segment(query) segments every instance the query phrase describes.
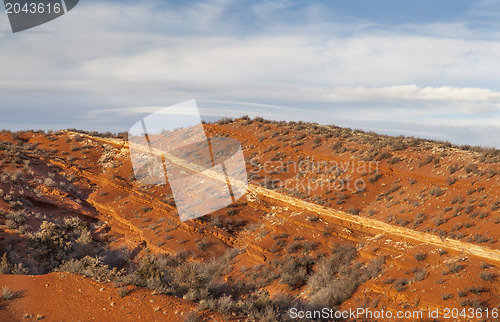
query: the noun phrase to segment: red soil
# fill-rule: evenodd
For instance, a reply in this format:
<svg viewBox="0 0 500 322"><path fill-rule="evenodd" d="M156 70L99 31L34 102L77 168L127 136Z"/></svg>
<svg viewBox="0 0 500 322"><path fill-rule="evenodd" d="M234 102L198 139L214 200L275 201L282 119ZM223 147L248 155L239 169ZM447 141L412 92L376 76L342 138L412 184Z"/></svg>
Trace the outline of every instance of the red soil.
<svg viewBox="0 0 500 322"><path fill-rule="evenodd" d="M312 125L291 125L239 120L221 125L205 125L209 136L228 136L238 139L242 144L249 174L258 175L251 178L249 192L233 206L195 220L180 223L169 186L141 186L134 179L126 142L120 139L94 137L70 132L51 134L26 133L21 135L25 142L38 143L38 148L47 151L26 153L33 174L27 174L24 182L0 184L1 189L30 202L37 214L49 216L53 220L74 216L100 227L93 232L93 238L107 242L112 249L125 247L133 251L137 263L147 252L175 254L182 249L193 252L193 261L209 260L234 247L243 248L226 280L253 280L245 269L260 266L270 267L275 260L293 254L298 256L326 254L337 244L356 245L362 265L376 258L385 258L382 273L362 284L341 307L350 308L362 306L392 310L454 307L462 308L465 299L492 308L499 306L500 288L498 277L488 281L481 277L486 273L500 275L500 229L500 163L490 155L434 143L401 138L390 138ZM34 277L3 275L0 283L17 292L26 291L4 305L0 317L19 319L26 313L35 316L40 314L56 321L71 318L112 320L134 318L174 320L194 309L198 304L136 288L130 295L120 299L112 285L99 283L72 274L58 273ZM334 185L307 190L274 188L262 182L263 177L283 181L297 177L308 182L332 178ZM287 293L297 298L307 299L308 295L303 288L292 291L276 281L265 287L271 295ZM324 163L338 168L303 171L294 166L305 160L316 165ZM42 220L30 217L26 232L36 232ZM1 232L1 239L25 235L15 229ZM19 165L3 164L2 169L8 172L23 168ZM1 133L0 141L17 142L9 133ZM0 197L0 209L9 210L13 205ZM487 291L475 293L469 289L483 286ZM52 178L56 184L48 185L39 179ZM356 180L364 182L363 189L354 189ZM289 251L292 243L300 244L297 251ZM406 280L408 285L397 287L397 280Z"/></svg>

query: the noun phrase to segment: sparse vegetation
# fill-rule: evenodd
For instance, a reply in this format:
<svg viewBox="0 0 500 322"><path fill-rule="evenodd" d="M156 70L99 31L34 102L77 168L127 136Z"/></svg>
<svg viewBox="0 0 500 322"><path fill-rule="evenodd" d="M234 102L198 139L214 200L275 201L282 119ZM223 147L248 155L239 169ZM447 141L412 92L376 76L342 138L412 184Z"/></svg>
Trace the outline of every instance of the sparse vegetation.
<svg viewBox="0 0 500 322"><path fill-rule="evenodd" d="M122 298L128 295L130 291L127 287L123 286L117 289L117 293L120 298Z"/></svg>
<svg viewBox="0 0 500 322"><path fill-rule="evenodd" d="M2 298L5 300L9 300L13 298L14 296L14 294L7 286L3 286L2 289Z"/></svg>
<svg viewBox="0 0 500 322"><path fill-rule="evenodd" d="M427 257L427 255L423 253L418 253L414 255L415 259L418 261L424 261Z"/></svg>
<svg viewBox="0 0 500 322"><path fill-rule="evenodd" d="M406 290L407 286L409 285L409 281L408 280L403 278L404 279L399 279L394 282L394 285L396 289L398 292L402 292Z"/></svg>
<svg viewBox="0 0 500 322"><path fill-rule="evenodd" d="M389 283L385 287L404 294L408 299L408 306L418 302L416 295L425 284L442 289L437 298L450 304L463 300L465 306L491 305L495 288L488 286L498 280L496 269L483 262L480 272L474 258L456 260L454 251L418 249L406 248L404 243L375 235L366 240L362 229L349 229L314 211L300 209L300 205L274 204L272 200L261 195L247 194L249 204L241 203L186 223L176 222L174 197L168 187L153 187L135 182L135 176L126 173L129 166L116 145L94 140L84 133L68 136L52 133L46 137L19 133L9 142L0 142L0 193L5 243L0 269L3 274L39 274L57 271L68 271L115 284L117 296L125 297L136 287L150 288L156 295L167 294L198 303L198 310L208 309L259 320L275 320L291 306L314 308L321 305L336 309L354 294L357 288L370 278L381 276L374 283ZM206 130L210 135L231 136L230 130L237 126L250 126L257 136L241 137L245 156L261 160L257 163L247 161L248 170L255 171L255 183L323 207L405 227L402 231L415 230L449 239L473 243L485 248L498 246L494 229L500 220L497 214L500 204L492 186L497 178L500 155L496 151L470 147L455 147L454 151L451 144L404 137L395 138L367 132L301 122L279 122L243 117L239 120L221 119L216 127L207 124ZM357 167L363 162L377 162L377 169L350 169L340 162L324 171L296 171L293 164L306 160L310 153L318 163L324 160L352 160ZM116 251L116 238L128 233L141 235L135 249L122 254ZM414 267L389 268L386 275L379 275L385 256L393 257L402 254L401 263L413 263ZM275 178L317 183L332 183L325 189L275 184ZM466 284L459 293L448 287L468 273L485 286ZM247 256L259 263L233 275L233 261ZM221 255L221 249L248 243L247 251L238 257ZM384 300L356 298L351 300L366 306L385 305ZM124 228L109 220L114 207L119 211ZM283 290L292 297L281 298L269 295L269 289ZM355 246L331 246L346 238L360 243ZM272 162L266 183L261 176L266 160ZM167 255L161 253L177 247L184 247L190 251ZM356 191L348 186L360 178L366 186ZM414 168L430 177L416 180L412 175ZM89 175L94 173L93 162L103 168L97 179ZM391 254L385 243L398 243ZM370 256L376 256L377 260L369 262ZM132 193L117 192L122 188Z"/></svg>
<svg viewBox="0 0 500 322"><path fill-rule="evenodd" d="M495 273L491 272L481 272L479 277L485 281L492 281L496 279L497 275Z"/></svg>

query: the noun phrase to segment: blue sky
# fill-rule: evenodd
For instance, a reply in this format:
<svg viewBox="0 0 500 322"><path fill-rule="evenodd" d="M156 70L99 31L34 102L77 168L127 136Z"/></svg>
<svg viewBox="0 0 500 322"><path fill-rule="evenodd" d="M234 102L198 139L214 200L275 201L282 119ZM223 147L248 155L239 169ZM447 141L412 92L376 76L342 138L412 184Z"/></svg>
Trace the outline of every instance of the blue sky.
<svg viewBox="0 0 500 322"><path fill-rule="evenodd" d="M140 118L161 108L195 98L206 116L240 116L246 114L276 119L313 121L397 135L401 134L445 140L457 143L500 147L500 5L500 1L483 0L477 1L260 1L222 0L190 1L89 1L83 1L72 11L60 18L34 29L12 34L6 14L0 14L0 128L19 129L35 128L54 129L73 127L106 131L125 131Z"/></svg>

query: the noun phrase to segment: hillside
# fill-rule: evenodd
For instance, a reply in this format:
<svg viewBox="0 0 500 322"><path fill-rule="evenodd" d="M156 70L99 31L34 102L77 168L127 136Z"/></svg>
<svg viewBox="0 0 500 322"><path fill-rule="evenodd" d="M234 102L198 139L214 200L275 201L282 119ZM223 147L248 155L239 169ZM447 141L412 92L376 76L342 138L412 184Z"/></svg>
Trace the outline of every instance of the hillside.
<svg viewBox="0 0 500 322"><path fill-rule="evenodd" d="M1 300L2 315L19 319L25 314L39 314L49 320L65 319L52 307L33 304L40 295L56 298L56 294L39 294L42 283L28 283L22 274L42 275L37 280L49 279L77 301L86 302L85 297L78 296L78 285L106 289L121 295L119 307L137 317L145 311L152 320L159 311L167 311L171 319L244 319L248 317L273 321L279 313L283 321L291 307L310 309L325 307L341 310L360 308L409 311L453 308L500 309L500 241L500 151L404 137L391 137L336 127L297 122L277 122L245 117L203 125L209 137L225 136L237 139L242 145L249 177L248 193L232 205L207 216L184 222L179 220L169 185L148 186L135 181L126 137L74 131L0 133L0 185L1 267L0 287L5 286L16 295ZM146 299L161 298L158 310L131 306L122 299L137 300L135 291ZM75 315L92 317L88 305L75 306ZM179 305L178 314L172 317L169 302ZM107 294L95 299L104 306ZM107 319L96 312L96 319Z"/></svg>

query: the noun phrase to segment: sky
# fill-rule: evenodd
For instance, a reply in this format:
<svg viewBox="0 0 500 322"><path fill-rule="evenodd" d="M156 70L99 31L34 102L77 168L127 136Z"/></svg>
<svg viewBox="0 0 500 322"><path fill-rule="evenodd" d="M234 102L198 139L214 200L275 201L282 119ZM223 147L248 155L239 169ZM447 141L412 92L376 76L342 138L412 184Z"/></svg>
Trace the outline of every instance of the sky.
<svg viewBox="0 0 500 322"><path fill-rule="evenodd" d="M73 128L117 132L126 131L138 120L165 107L195 98L205 119L247 115L279 120L301 120L361 129L386 134L412 136L449 141L453 143L500 147L500 0L459 1L355 0L303 1L284 0L270 1L224 0L187 1L112 1L82 0L72 11L57 19L32 29L12 34L6 13L0 12L0 129L56 129Z"/></svg>

